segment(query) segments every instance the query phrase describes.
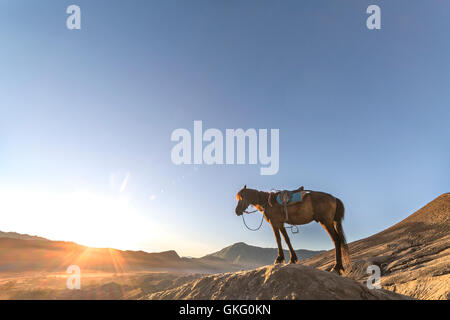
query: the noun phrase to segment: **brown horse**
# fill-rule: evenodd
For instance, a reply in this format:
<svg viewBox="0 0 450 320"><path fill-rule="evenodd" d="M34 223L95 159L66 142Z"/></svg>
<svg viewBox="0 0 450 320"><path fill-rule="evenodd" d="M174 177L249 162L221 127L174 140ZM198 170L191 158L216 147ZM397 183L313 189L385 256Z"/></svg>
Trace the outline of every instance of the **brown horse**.
<svg viewBox="0 0 450 320"><path fill-rule="evenodd" d="M326 193L313 191L305 192L302 201L287 206L288 214L287 222L283 206L279 204L276 200L277 193L271 193L250 189L245 186L236 195L238 202L236 209L236 215L241 216L247 208L251 205L263 214L265 219L270 223L273 229L277 243L278 249L278 255L274 263L281 263L285 260L280 236L280 231L289 248L290 256L290 263L296 263L298 260L287 233L284 224L299 225L307 224L313 221L319 222L326 230L329 234L335 246L335 266L330 270L342 274L344 270L343 261L347 268L351 265L348 248L342 226L342 221L344 217L344 207L342 201Z"/></svg>

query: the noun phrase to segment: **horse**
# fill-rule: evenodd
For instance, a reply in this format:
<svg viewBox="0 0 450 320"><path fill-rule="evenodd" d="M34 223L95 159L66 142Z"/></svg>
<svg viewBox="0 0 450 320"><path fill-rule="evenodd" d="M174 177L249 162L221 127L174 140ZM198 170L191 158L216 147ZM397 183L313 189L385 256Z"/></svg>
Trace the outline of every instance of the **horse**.
<svg viewBox="0 0 450 320"><path fill-rule="evenodd" d="M342 221L344 218L344 206L341 200L327 193L315 191L303 192L303 196L302 201L291 204L286 207L287 211L287 217L285 214L285 207L274 200L279 193L271 193L247 188L246 185L235 195L238 202L235 211L237 216L241 216L246 210L251 205L263 214L266 221L270 223L275 236L278 248L278 255L273 263L278 264L285 261L280 234L280 232L289 248L290 255L290 259L289 263L295 264L298 260L289 238L284 224L299 225L307 224L313 221L320 223L328 233L334 243L335 249L335 264L331 270L340 275L344 273L344 264L347 268L351 267L350 255L342 226Z"/></svg>

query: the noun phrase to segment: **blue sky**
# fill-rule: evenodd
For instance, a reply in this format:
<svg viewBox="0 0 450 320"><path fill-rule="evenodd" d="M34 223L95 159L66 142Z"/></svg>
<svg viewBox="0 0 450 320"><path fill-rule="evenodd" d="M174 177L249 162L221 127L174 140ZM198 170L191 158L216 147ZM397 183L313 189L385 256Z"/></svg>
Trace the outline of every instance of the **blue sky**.
<svg viewBox="0 0 450 320"><path fill-rule="evenodd" d="M263 246L275 247L273 235L267 223L259 232L247 232L234 212L236 192L244 185L263 190L304 187L331 193L342 199L346 207L345 230L350 241L368 236L396 223L450 188L450 89L450 37L450 4L446 1L135 1L77 1L0 1L0 198L0 230L33 233L53 239L70 240L85 244L157 251L174 249L183 255L199 256L238 241ZM171 161L171 132L179 127L193 130L193 120L202 120L204 128L278 128L280 132L280 171L274 176L259 176L259 165L175 166ZM317 223L300 227L300 233L291 237L295 248L330 249L332 241ZM80 5L82 14L82 30L66 29L66 8L71 4ZM368 30L366 8L371 4L379 4L382 12L382 30ZM248 224L258 225L260 215L248 216Z"/></svg>

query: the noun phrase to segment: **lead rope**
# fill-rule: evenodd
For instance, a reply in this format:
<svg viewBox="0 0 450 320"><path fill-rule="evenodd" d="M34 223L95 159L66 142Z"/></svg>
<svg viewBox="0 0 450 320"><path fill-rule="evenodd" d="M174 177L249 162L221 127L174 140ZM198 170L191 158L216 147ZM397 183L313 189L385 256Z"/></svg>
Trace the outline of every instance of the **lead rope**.
<svg viewBox="0 0 450 320"><path fill-rule="evenodd" d="M245 226L248 230L253 231L258 231L261 227L263 223L264 218L264 214L262 213L261 221L258 227L254 229L250 228L246 223L244 216L244 214L242 214L242 218ZM250 211L244 210L244 212L248 214L253 213L259 210L256 209L252 211ZM264 208L265 210L265 206L263 206Z"/></svg>
<svg viewBox="0 0 450 320"><path fill-rule="evenodd" d="M261 228L264 218L264 214L262 213L261 221L258 227L254 229L250 228L247 224L245 220L244 215L242 215L242 219L245 226L248 230L253 231L257 231ZM289 226L285 226L286 229L290 229L292 234L294 234L299 233L299 229L297 225L291 225ZM272 206L270 201L271 195L273 191L277 191L279 192L281 190L271 189L271 192L269 193L268 204L270 206ZM248 214L253 213L258 211L257 208L256 210L250 211L244 210L244 212ZM287 211L286 213L286 221L287 219ZM286 206L285 209L287 209ZM265 210L265 205L264 208Z"/></svg>
<svg viewBox="0 0 450 320"><path fill-rule="evenodd" d="M258 227L254 229L251 228L247 225L243 214L242 217L245 227L249 230L252 231L258 231L261 227L264 219L264 215L262 215L261 221Z"/></svg>
<svg viewBox="0 0 450 320"><path fill-rule="evenodd" d="M249 227L246 223L244 216L243 214L242 216L243 222L246 228L251 231L258 231L261 227L264 219L264 215L262 215L261 221L258 227L253 229ZM290 229L292 234L296 234L299 233L299 229L297 225L291 225L289 226L285 226L286 229ZM255 211L251 211L253 212L257 211L256 209Z"/></svg>

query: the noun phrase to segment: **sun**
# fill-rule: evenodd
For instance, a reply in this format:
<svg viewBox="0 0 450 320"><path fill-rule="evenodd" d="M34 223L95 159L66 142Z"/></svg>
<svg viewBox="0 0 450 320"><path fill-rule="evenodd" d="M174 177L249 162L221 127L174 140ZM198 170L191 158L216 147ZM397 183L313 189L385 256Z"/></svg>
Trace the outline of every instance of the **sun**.
<svg viewBox="0 0 450 320"><path fill-rule="evenodd" d="M97 247L107 247L121 249L134 249L139 248L140 244L148 241L149 234L156 234L158 230L157 226L153 223L134 206L126 196L99 195L91 192L81 191L66 193L22 190L0 190L0 229L40 235L55 240L62 240L73 241L83 245Z"/></svg>

